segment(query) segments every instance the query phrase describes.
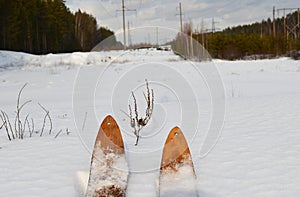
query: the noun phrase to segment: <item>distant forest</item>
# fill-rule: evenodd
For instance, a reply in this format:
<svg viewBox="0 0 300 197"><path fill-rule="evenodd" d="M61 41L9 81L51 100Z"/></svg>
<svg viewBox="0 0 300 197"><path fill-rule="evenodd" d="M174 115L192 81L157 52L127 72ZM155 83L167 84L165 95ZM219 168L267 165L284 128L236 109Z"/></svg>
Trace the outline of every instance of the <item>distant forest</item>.
<svg viewBox="0 0 300 197"><path fill-rule="evenodd" d="M65 0L0 0L0 50L6 50L21 51L36 54L57 53L79 51L90 51L93 47L106 38L112 36L114 42L117 42L114 36L114 32L105 27L98 27L96 19L93 16L79 10L75 13L73 13L65 6Z"/></svg>
<svg viewBox="0 0 300 197"><path fill-rule="evenodd" d="M110 36L107 44L121 47L121 43L117 42L115 37L114 32L104 27L99 27L95 18L91 15L80 10L73 13L66 7L65 0L0 0L0 50L6 50L21 51L36 54L57 53L79 51L89 51L99 43ZM188 35L192 35L194 39L202 44L214 58L229 59L238 59L251 56L264 57L270 57L290 54L294 51L300 51L300 35L299 18L298 11L287 15L286 20L286 24L293 24L294 30L294 34L287 34L284 28L284 18L276 18L276 34L273 33L273 21L268 19L261 22L224 29L223 31L202 33L196 32L191 33L191 25L187 24L184 31ZM99 48L105 48L105 46L96 46Z"/></svg>
<svg viewBox="0 0 300 197"><path fill-rule="evenodd" d="M271 19L264 20L260 23L256 23L224 29L223 31L211 33L193 33L193 38L200 42L209 52L214 58L229 59L238 59L255 55L259 58L273 57L274 56L289 55L294 52L300 50L300 29L299 25L297 26L299 18L297 11L286 16L286 23L294 27L294 33L287 34L284 28L284 18L277 18L275 24L277 34L273 35L273 24Z"/></svg>

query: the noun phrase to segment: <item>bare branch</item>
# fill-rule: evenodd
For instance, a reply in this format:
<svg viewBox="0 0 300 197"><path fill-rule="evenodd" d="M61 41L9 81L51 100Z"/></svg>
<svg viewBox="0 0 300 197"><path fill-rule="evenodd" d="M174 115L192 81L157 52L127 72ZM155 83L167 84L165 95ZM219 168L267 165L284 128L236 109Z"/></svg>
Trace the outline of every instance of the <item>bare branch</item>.
<svg viewBox="0 0 300 197"><path fill-rule="evenodd" d="M5 116L4 118L2 114L4 113L1 111L0 118L2 122L2 125L0 129L2 129L3 125L4 127L6 123Z"/></svg>
<svg viewBox="0 0 300 197"><path fill-rule="evenodd" d="M139 121L138 114L137 101L135 96L133 92L132 91L132 95L134 102L134 108L135 114L136 116L135 117L137 123Z"/></svg>
<svg viewBox="0 0 300 197"><path fill-rule="evenodd" d="M150 94L149 85L147 79L145 79L147 91L147 97L148 95L147 100L148 107L150 107Z"/></svg>
<svg viewBox="0 0 300 197"><path fill-rule="evenodd" d="M129 103L129 107L130 119L130 126L135 130L133 132L136 137L137 135L137 131L136 124L137 126L136 120L134 117L133 119L131 106Z"/></svg>
<svg viewBox="0 0 300 197"><path fill-rule="evenodd" d="M25 118L22 129L21 134L20 138L21 136L21 139L24 139L24 135L26 126L26 124L28 121L29 114L27 114L27 116Z"/></svg>
<svg viewBox="0 0 300 197"><path fill-rule="evenodd" d="M136 137L136 141L135 145L139 145L138 144L140 137L140 132L142 128L146 126L151 118L153 110L154 104L154 92L152 88L150 93L150 90L149 85L147 79L145 80L146 84L147 93L146 95L143 91L143 95L145 99L147 106L146 104L147 107L145 111L145 117L139 117L138 111L137 100L133 92L131 92L132 98L133 98L134 108L135 117L133 117L131 105L129 103L129 109L130 125L133 129L133 132Z"/></svg>
<svg viewBox="0 0 300 197"><path fill-rule="evenodd" d="M46 108L39 103L38 104L47 114L48 110Z"/></svg>
<svg viewBox="0 0 300 197"><path fill-rule="evenodd" d="M135 146L137 146L139 141L140 136L138 132L138 135L136 135L136 139Z"/></svg>
<svg viewBox="0 0 300 197"><path fill-rule="evenodd" d="M50 125L49 134L51 134L53 126L52 120L49 113L48 114L48 118L50 122Z"/></svg>
<svg viewBox="0 0 300 197"><path fill-rule="evenodd" d="M45 111L46 115L44 116L43 125L41 131L40 136L42 136L44 131L46 122L46 118L48 118L50 125L49 134L51 134L53 125L52 124L52 120L49 114L49 111L39 103L38 103L41 108Z"/></svg>
<svg viewBox="0 0 300 197"><path fill-rule="evenodd" d="M61 128L60 130L55 136L55 138L57 138L63 130Z"/></svg>
<svg viewBox="0 0 300 197"><path fill-rule="evenodd" d="M62 133L63 129L60 129L58 133L56 134L54 138L56 138ZM65 128L67 129L65 130L67 135L69 135L71 132L70 133L69 128Z"/></svg>
<svg viewBox="0 0 300 197"><path fill-rule="evenodd" d="M1 110L2 115L5 117L6 123L7 125L8 123L8 127L10 131L12 139L16 139L15 138L11 124L10 120L6 112L2 111Z"/></svg>
<svg viewBox="0 0 300 197"><path fill-rule="evenodd" d="M11 141L11 137L9 133L9 129L8 128L6 119L4 115L3 114L3 110L1 115L0 113L0 117L3 123L3 125L6 131L8 139L10 140L8 141Z"/></svg>
<svg viewBox="0 0 300 197"><path fill-rule="evenodd" d="M43 123L40 135L40 137L42 137L44 130L46 122L46 119L49 112L48 111L44 117L43 122Z"/></svg>
<svg viewBox="0 0 300 197"><path fill-rule="evenodd" d="M21 105L21 109L20 107L20 101L22 92L27 85L27 83L25 83L20 90L18 94L17 101L16 117L15 126L16 134L17 132L19 139L21 135L22 125L22 124L20 120L20 114L21 110L28 102L25 102L25 103Z"/></svg>
<svg viewBox="0 0 300 197"><path fill-rule="evenodd" d="M146 102L148 101L147 98L146 94L143 92L144 97Z"/></svg>
<svg viewBox="0 0 300 197"><path fill-rule="evenodd" d="M33 101L31 100L29 100L27 101L20 106L19 111L21 111L24 106Z"/></svg>
<svg viewBox="0 0 300 197"><path fill-rule="evenodd" d="M22 123L21 119L20 118L21 111L26 105L32 101L32 100L25 101L23 104L20 104L21 99L21 95L24 89L27 85L27 83L25 83L20 90L18 94L17 101L16 111L16 115L14 123L15 124L14 126L16 138L23 139L24 135L25 126L26 124L26 120Z"/></svg>
<svg viewBox="0 0 300 197"><path fill-rule="evenodd" d="M20 107L20 102L21 94L23 90L27 85L27 83L25 83L20 90L18 94L17 101L17 110L20 109L19 105Z"/></svg>
<svg viewBox="0 0 300 197"><path fill-rule="evenodd" d="M130 103L129 106L129 110L130 116L129 114L130 120L130 126L133 128L135 128L136 123L135 125L135 120L132 116L132 111Z"/></svg>
<svg viewBox="0 0 300 197"><path fill-rule="evenodd" d="M34 127L35 129L34 125L34 121L32 117L31 119L32 125L32 130L30 132L30 136L31 138L34 132Z"/></svg>
<svg viewBox="0 0 300 197"><path fill-rule="evenodd" d="M30 123L28 119L25 120L27 121L25 121L27 124L29 135L29 137L32 137L34 129L34 125L33 118L31 118L32 127L31 128Z"/></svg>
<svg viewBox="0 0 300 197"><path fill-rule="evenodd" d="M85 115L82 127L81 131L83 132L84 130L85 125L87 117L87 113L88 114L86 111Z"/></svg>
<svg viewBox="0 0 300 197"><path fill-rule="evenodd" d="M4 122L3 122L0 128L0 131L4 125Z"/></svg>

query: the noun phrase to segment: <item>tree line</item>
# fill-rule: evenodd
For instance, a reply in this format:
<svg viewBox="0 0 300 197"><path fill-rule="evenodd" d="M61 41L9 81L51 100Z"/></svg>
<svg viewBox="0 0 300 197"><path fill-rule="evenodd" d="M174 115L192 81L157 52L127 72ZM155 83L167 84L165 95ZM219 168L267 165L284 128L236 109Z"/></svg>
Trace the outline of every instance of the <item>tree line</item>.
<svg viewBox="0 0 300 197"><path fill-rule="evenodd" d="M287 34L284 28L284 18L277 18L275 22L276 26L275 27L276 33L273 32L273 22L270 18L259 23L255 23L247 25L242 25L230 28L227 28L222 31L211 33L213 32L205 33L193 33L193 37L205 47L214 58L231 59L238 59L243 58L246 56L268 57L286 55L291 52L300 50L300 29L296 25L298 22L298 12L295 12L286 16L286 24L293 24L297 33L291 34Z"/></svg>
<svg viewBox="0 0 300 197"><path fill-rule="evenodd" d="M98 27L95 17L80 10L73 14L65 4L65 0L0 0L0 50L10 50L28 52L34 54L59 53L63 52L84 51L89 51L96 45L106 38L112 36L114 42L117 42L114 36L114 32L104 27Z"/></svg>

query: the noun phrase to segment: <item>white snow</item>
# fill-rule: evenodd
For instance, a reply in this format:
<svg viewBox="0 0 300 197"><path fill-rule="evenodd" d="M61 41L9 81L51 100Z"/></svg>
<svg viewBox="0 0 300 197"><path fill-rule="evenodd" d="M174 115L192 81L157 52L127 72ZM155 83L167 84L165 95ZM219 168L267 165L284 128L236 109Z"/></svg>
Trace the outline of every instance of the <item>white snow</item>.
<svg viewBox="0 0 300 197"><path fill-rule="evenodd" d="M210 89L205 77L196 71L192 63L182 60L171 52L150 50L125 51L60 54L53 54L38 56L0 50L0 109L6 111L13 120L16 104L16 98L19 90L27 81L28 85L23 91L22 100L33 100L24 110L23 116L29 112L36 121L36 130L41 128L44 113L37 105L38 101L49 110L53 123L53 134L42 137L36 136L22 140L8 141L4 129L0 130L0 196L81 196L87 180L86 174L90 166L91 151L100 123L106 115L112 114L120 125L126 148L126 155L130 170L128 185L128 196L156 196L156 190L162 147L170 129L176 126L180 126L186 137L190 147L197 177L197 187L200 196L299 196L300 166L300 62L284 58L269 60L247 61L230 61L214 60L214 64L219 68L226 94L226 113L223 129L217 144L207 155L201 152L214 110L216 106L211 98ZM135 139L130 128L128 118L121 110L128 112L128 102L132 101L129 93L134 90L137 96L140 114L144 113L143 109L145 105L143 95L145 78L147 78L155 94L155 105L152 119L142 132L139 146L134 146ZM205 71L212 63L194 63L205 75ZM53 137L62 128L63 132L57 138ZM84 119L86 113L86 122L83 126ZM65 129L71 132L68 136Z"/></svg>
<svg viewBox="0 0 300 197"><path fill-rule="evenodd" d="M196 185L196 179L193 168L189 163L184 162L183 164L176 164L176 165L171 168L170 167L166 169L161 173L159 181L160 188L159 189L159 196L162 197L167 197L171 196L178 197L184 196L195 197L199 197L199 196ZM173 167L175 167L176 171L174 171Z"/></svg>

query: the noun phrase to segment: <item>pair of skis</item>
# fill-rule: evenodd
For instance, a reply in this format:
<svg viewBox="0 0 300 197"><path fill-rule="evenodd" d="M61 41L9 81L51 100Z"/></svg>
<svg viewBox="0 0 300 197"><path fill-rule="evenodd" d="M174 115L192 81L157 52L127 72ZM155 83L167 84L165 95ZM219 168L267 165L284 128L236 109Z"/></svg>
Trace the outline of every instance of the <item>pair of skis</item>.
<svg viewBox="0 0 300 197"><path fill-rule="evenodd" d="M112 116L107 116L103 121L98 132L95 143L92 157L88 184L87 188L86 197L125 197L126 195L128 172L127 162L125 158L124 142L118 125ZM194 197L198 196L196 185L196 178L189 148L185 138L181 130L177 126L170 131L164 146L160 170L158 194L160 197L179 196L189 196Z"/></svg>

